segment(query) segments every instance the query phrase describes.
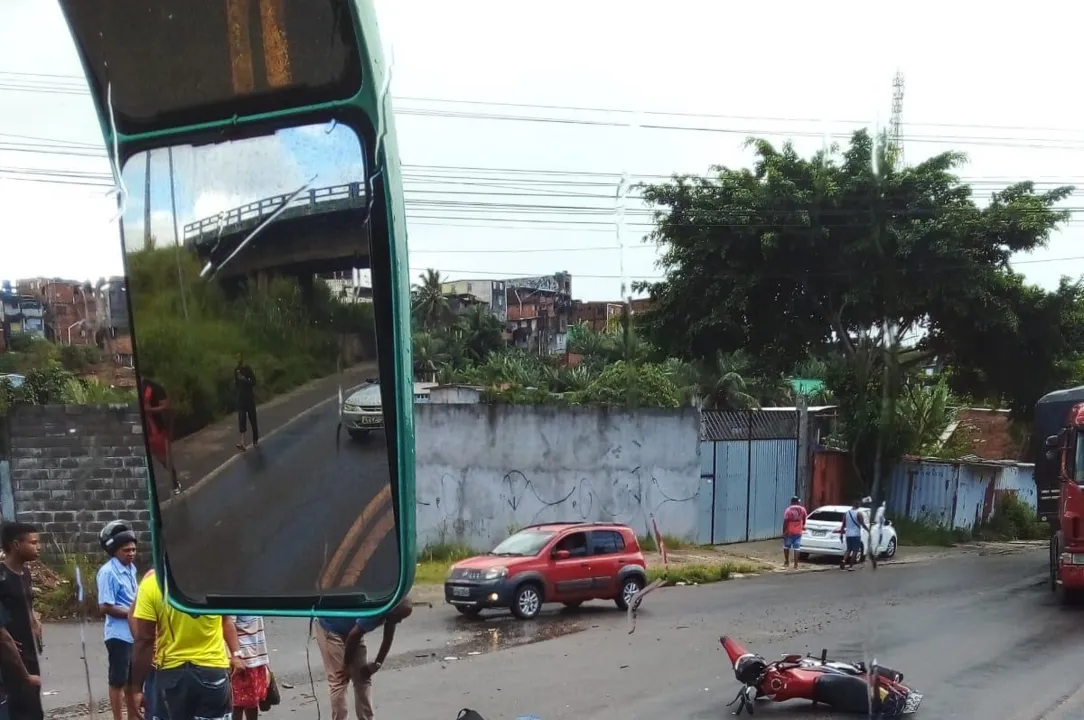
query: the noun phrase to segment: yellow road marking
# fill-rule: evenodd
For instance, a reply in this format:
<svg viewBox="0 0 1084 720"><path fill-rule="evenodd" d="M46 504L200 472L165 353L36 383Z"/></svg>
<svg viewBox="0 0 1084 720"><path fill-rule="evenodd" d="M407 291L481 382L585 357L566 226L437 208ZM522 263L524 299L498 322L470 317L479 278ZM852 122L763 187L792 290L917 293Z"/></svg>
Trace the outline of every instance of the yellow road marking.
<svg viewBox="0 0 1084 720"><path fill-rule="evenodd" d="M339 573L340 569L347 557L348 552L353 549L361 535L376 513L383 507L390 504L391 494L390 484L384 487L366 506L363 511L356 519L337 548L321 579L321 588L326 589L332 587L334 579Z"/></svg>

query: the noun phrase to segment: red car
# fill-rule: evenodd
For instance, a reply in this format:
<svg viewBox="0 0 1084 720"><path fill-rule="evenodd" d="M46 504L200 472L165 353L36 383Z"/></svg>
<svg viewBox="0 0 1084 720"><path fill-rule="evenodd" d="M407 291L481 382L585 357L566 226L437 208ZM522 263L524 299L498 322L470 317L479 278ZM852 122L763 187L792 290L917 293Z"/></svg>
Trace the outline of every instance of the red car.
<svg viewBox="0 0 1084 720"><path fill-rule="evenodd" d="M559 602L573 608L586 601L598 599L612 600L624 611L631 600L647 583L646 564L635 534L628 526L611 523L545 523L526 527L506 539L489 553L464 560L453 565L445 582L445 599L462 614L475 615L486 608L509 608L520 619L534 618L539 614L544 603Z"/></svg>

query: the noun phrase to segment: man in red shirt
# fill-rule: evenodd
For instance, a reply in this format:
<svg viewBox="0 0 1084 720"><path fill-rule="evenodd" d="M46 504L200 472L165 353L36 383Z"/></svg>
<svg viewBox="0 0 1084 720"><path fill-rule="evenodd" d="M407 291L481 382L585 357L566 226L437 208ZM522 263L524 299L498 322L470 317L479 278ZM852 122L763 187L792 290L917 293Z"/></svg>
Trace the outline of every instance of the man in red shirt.
<svg viewBox="0 0 1084 720"><path fill-rule="evenodd" d="M141 398L148 431L147 440L152 458L170 474L174 494L179 494L181 490L175 468L172 462L167 413L171 407L164 387L152 379L143 378L140 383L142 387Z"/></svg>
<svg viewBox="0 0 1084 720"><path fill-rule="evenodd" d="M783 515L784 563L785 567L790 567L793 552L793 568L797 569L801 538L804 531L807 517L807 512L797 496L792 496L790 505L785 510Z"/></svg>

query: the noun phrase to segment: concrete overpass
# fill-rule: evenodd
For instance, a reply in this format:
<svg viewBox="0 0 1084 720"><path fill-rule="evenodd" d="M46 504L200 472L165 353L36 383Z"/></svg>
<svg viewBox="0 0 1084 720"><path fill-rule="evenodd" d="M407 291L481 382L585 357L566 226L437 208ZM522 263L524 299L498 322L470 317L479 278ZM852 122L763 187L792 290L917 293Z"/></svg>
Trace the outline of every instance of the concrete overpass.
<svg viewBox="0 0 1084 720"><path fill-rule="evenodd" d="M369 267L369 244L364 222L366 211L365 187L361 182L309 189L288 202L287 207L234 257L225 262L250 233L288 201L289 194L268 197L186 225L184 229L184 246L195 251L203 261L221 265L216 277L225 281L272 275L306 276Z"/></svg>

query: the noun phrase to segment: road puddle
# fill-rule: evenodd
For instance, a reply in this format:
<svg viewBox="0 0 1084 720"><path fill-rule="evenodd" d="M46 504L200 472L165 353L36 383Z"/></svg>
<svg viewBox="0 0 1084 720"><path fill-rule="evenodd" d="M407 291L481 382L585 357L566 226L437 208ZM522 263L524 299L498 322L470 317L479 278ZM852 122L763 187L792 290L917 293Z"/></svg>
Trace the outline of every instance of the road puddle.
<svg viewBox="0 0 1084 720"><path fill-rule="evenodd" d="M515 647L543 642L577 633L598 626L598 618L589 613L578 613L574 615L562 614L542 617L531 621L522 621L509 617L497 617L474 620L457 619L452 630L452 637L440 648L420 650L406 657L401 656L388 665L399 667L411 667L433 662L452 663L466 661L473 657Z"/></svg>

